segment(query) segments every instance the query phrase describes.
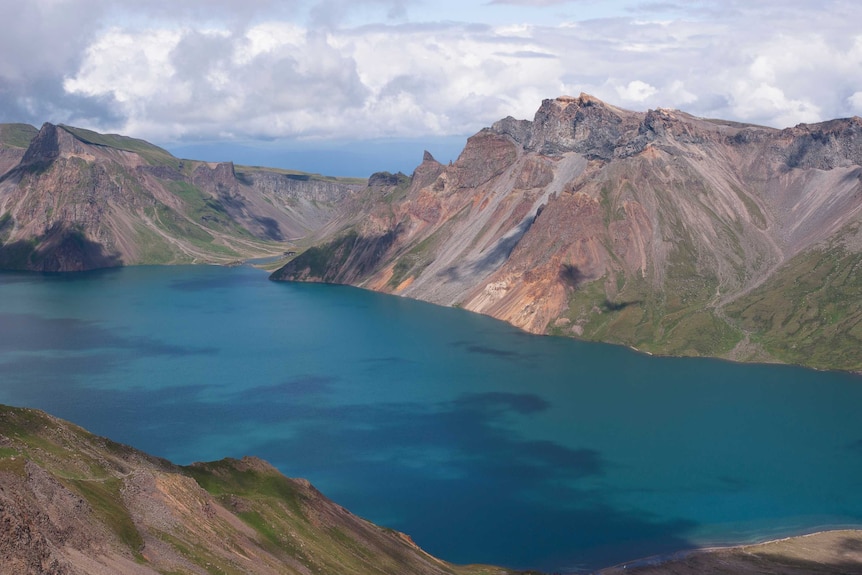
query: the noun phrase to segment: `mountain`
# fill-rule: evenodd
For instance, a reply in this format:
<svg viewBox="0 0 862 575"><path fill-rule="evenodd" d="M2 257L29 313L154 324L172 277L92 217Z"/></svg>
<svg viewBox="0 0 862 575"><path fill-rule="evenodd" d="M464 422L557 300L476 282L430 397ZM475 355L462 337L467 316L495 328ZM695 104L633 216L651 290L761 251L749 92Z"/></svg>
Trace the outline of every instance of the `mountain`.
<svg viewBox="0 0 862 575"><path fill-rule="evenodd" d="M306 481L287 478L265 462L256 458L231 459L182 467L91 434L74 425L35 410L0 406L0 574L94 575L120 573L140 575L161 573L284 574L338 573L367 574L501 575L509 571L492 567L451 565L428 555L403 534L371 524L330 501Z"/></svg>
<svg viewBox="0 0 862 575"><path fill-rule="evenodd" d="M272 279L346 283L491 315L534 333L546 333L623 344L657 354L717 356L742 361L781 361L831 369L862 370L862 182L862 117L778 129L696 117L676 110L626 111L584 94L544 101L532 121L506 118L472 136L456 162L442 166L428 153L409 179L380 173L318 237L317 243L273 274Z"/></svg>
<svg viewBox="0 0 862 575"><path fill-rule="evenodd" d="M696 117L671 109L631 112L583 95L544 101L532 121L506 118L472 136L456 162L443 166L428 153L412 175L378 173L366 182L256 167L178 159L146 141L59 125L0 124L0 269L70 271L133 264L226 263L299 251L297 245L312 246L272 275L273 279L346 283L491 315L529 331L623 344L657 354L717 356L740 361L778 361L862 372L862 307L857 303L862 292L862 121L859 117L780 129Z"/></svg>
<svg viewBox="0 0 862 575"><path fill-rule="evenodd" d="M365 181L345 180L292 172L177 159L164 150L141 140L115 135L107 135L62 125L45 124L40 130L21 124L0 125L0 268L45 271L72 271L132 264L225 263L244 258L280 255L290 246L285 240L305 236L328 222L338 203L362 187Z"/></svg>

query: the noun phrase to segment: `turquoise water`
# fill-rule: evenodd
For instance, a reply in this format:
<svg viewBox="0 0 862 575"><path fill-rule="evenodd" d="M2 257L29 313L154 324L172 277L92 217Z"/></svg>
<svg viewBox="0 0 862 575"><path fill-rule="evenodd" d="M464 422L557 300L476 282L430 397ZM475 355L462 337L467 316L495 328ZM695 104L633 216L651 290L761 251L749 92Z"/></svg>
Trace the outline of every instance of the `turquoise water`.
<svg viewBox="0 0 862 575"><path fill-rule="evenodd" d="M649 357L618 347L527 335L494 320L466 312L340 286L274 283L252 268L143 267L65 276L0 273L0 402L41 408L101 434L180 463L251 454L266 458L288 475L308 478L327 495L359 515L410 534L425 549L448 560L572 572L706 544L750 541L842 525L862 525L862 377L781 366L738 365L714 360Z"/></svg>

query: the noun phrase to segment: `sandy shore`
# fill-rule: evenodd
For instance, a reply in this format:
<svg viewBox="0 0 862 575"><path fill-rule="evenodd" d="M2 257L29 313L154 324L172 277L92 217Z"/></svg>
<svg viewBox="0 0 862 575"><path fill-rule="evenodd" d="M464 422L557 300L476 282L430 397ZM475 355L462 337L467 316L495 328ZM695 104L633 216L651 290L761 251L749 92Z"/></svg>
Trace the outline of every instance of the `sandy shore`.
<svg viewBox="0 0 862 575"><path fill-rule="evenodd" d="M617 575L621 574L656 575L735 574L741 575L768 574L797 575L862 575L862 530L835 530L819 532L807 535L780 539L758 544L702 549L681 552L673 555L646 558L597 571L597 575Z"/></svg>

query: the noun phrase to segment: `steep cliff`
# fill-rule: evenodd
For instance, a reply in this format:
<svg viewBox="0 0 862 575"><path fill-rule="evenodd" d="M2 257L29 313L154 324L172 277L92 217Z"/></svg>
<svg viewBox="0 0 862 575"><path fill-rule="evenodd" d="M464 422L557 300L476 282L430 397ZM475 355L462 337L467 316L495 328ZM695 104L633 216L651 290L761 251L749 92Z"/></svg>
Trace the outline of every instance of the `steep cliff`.
<svg viewBox="0 0 862 575"><path fill-rule="evenodd" d="M739 360L786 361L830 368L862 370L862 310L856 303L862 291L862 119L857 117L782 130L695 117L676 110L625 111L586 95L545 100L532 121L507 118L471 137L456 163L444 167L428 156L416 170L409 188L396 195L365 191L352 219L341 221L318 245L273 274L274 279L320 280L353 284L492 315L535 333L551 333L625 344L655 353L720 356Z"/></svg>
<svg viewBox="0 0 862 575"><path fill-rule="evenodd" d="M230 163L215 164L177 159L164 150L143 141L115 135L106 135L71 127L46 124L37 133L12 124L0 129L0 268L70 271L122 265L166 263L229 262L237 259L281 254L289 247L285 240L305 236L325 224L334 214L337 203L361 187L359 183L261 168L236 167Z"/></svg>

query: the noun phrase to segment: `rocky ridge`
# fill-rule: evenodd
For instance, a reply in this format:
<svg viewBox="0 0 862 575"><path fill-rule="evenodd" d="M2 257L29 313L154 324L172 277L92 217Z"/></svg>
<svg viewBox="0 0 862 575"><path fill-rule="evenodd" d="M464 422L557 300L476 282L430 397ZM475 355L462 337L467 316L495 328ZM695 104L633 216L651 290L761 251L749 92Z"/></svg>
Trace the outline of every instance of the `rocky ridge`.
<svg viewBox="0 0 862 575"><path fill-rule="evenodd" d="M181 263L226 263L246 258L279 255L291 247L286 241L305 236L329 222L339 202L361 188L363 183L279 170L235 166L231 163L211 163L177 159L164 150L143 141L116 135L106 135L62 125L45 124L39 131L23 125L4 125L0 131L0 268L46 271L74 271L119 265Z"/></svg>
<svg viewBox="0 0 862 575"><path fill-rule="evenodd" d="M507 570L483 566L458 567L437 559L418 548L406 535L370 524L327 499L306 481L287 478L264 461L252 458L179 466L90 434L78 427L35 410L0 406L0 574L94 575L120 573L151 575L158 573L310 574L315 573L473 575L503 575Z"/></svg>
<svg viewBox="0 0 862 575"><path fill-rule="evenodd" d="M366 190L343 217L330 224L316 246L283 267L272 278L347 283L492 315L534 333L551 333L625 344L654 353L715 356L752 361L785 361L829 368L862 370L862 311L855 304L862 291L862 120L858 117L783 129L698 118L677 110L626 111L585 95L545 100L532 121L506 118L470 138L458 160L444 167L427 154L408 184ZM792 284L800 276L812 281Z"/></svg>

